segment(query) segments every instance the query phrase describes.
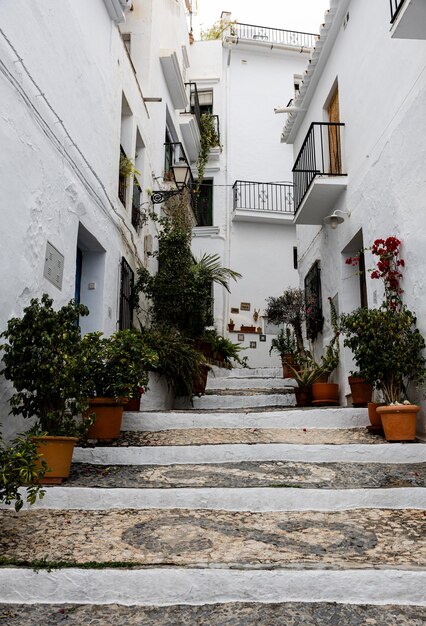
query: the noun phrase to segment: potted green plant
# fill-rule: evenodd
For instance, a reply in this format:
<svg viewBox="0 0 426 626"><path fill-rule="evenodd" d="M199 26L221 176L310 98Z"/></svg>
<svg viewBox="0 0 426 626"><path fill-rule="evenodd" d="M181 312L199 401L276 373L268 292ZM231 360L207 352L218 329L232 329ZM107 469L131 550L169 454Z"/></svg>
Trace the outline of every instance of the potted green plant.
<svg viewBox="0 0 426 626"><path fill-rule="evenodd" d="M280 355L283 369L283 378L292 378L292 372L289 367L291 365L294 369L296 366L297 346L295 336L290 326L287 325L284 329L280 329L277 337L272 339L270 348L269 355L274 351Z"/></svg>
<svg viewBox="0 0 426 626"><path fill-rule="evenodd" d="M87 406L87 370L78 323L80 315L88 315L88 309L71 301L57 310L53 310L53 300L45 293L40 300L34 298L25 309L21 318L15 317L9 320L6 329L0 336L7 341L2 345L4 368L1 373L14 384L15 391L10 399L11 413L26 418L36 418L36 423L31 431L40 453L45 459L49 470L42 482L49 483L59 483L69 475L73 450L78 438L88 429L90 418L77 418Z"/></svg>
<svg viewBox="0 0 426 626"><path fill-rule="evenodd" d="M291 326L293 329L297 347L297 351L301 359L305 358L306 354L303 337L303 324L306 320L306 303L304 291L296 288L288 288L280 297L269 297L267 301L266 316L269 322L277 325L284 324Z"/></svg>
<svg viewBox="0 0 426 626"><path fill-rule="evenodd" d="M371 278L382 280L384 288L384 301L379 309L359 309L343 318L342 330L346 335L345 344L352 349L355 362L365 377L382 393L385 405L377 408L387 440L414 440L416 435L416 417L420 407L410 404L407 396L410 384L416 386L424 383L426 361L422 353L425 346L424 338L416 327L416 316L402 302L403 291L400 284L405 263L400 257L400 249L401 241L395 237L375 240L371 248L372 254L378 257L377 266L371 273ZM357 263L356 259L347 259L347 263L353 265Z"/></svg>
<svg viewBox="0 0 426 626"><path fill-rule="evenodd" d="M89 407L87 414L95 414L95 419L87 433L87 438L98 439L114 439L119 437L123 412L123 407L139 387L147 388L148 380L148 369L158 363L158 356L152 349L147 346L141 333L134 329L119 330L107 339L102 333L98 332L86 334L83 339L85 358L90 370L86 383L89 399Z"/></svg>
<svg viewBox="0 0 426 626"><path fill-rule="evenodd" d="M41 462L39 456L35 442L26 433L15 438L10 445L6 445L0 435L0 502L8 505L14 502L15 511L19 511L22 507L25 501L30 504L34 504L39 496L40 500L44 495L45 491L41 489L41 482L47 468L45 461ZM20 490L21 487L25 487L26 491L25 498Z"/></svg>
<svg viewBox="0 0 426 626"><path fill-rule="evenodd" d="M308 354L305 359L302 361L297 369L289 365L289 367L292 373L292 378L296 381L297 385L295 388L296 404L299 407L310 406L312 401L312 385L322 373L322 369Z"/></svg>
<svg viewBox="0 0 426 626"><path fill-rule="evenodd" d="M232 318L229 320L228 327L228 331L230 332L234 331L235 325L234 320Z"/></svg>
<svg viewBox="0 0 426 626"><path fill-rule="evenodd" d="M328 345L319 365L318 366L318 375L316 380L312 385L312 404L318 406L339 405L339 384L330 382L329 378L332 373L337 367L339 363L339 353L338 334L336 333Z"/></svg>

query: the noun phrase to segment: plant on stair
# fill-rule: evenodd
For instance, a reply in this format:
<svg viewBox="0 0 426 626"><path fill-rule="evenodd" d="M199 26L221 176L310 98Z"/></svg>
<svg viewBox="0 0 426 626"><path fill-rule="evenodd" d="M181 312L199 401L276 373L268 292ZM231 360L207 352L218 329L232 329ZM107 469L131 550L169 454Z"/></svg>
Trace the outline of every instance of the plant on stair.
<svg viewBox="0 0 426 626"><path fill-rule="evenodd" d="M146 345L142 333L134 329L119 330L109 337L104 337L101 332L88 333L83 337L84 358L89 367L85 384L88 394L90 407L86 415L95 414L95 419L87 433L88 438L99 439L113 439L118 438L120 431L124 405L135 393L140 386L147 390L148 380L148 370L158 364L158 357L156 352Z"/></svg>
<svg viewBox="0 0 426 626"><path fill-rule="evenodd" d="M304 291L296 288L288 288L281 296L275 297L268 297L267 302L266 315L269 322L277 325L284 324L291 326L293 329L297 346L298 355L303 360L306 356L306 352L303 337L303 324L306 320L306 303Z"/></svg>
<svg viewBox="0 0 426 626"><path fill-rule="evenodd" d="M276 337L272 339L269 355L274 351L280 355L283 369L283 378L292 378L292 372L289 367L289 365L296 367L297 365L297 356L298 354L296 341L294 332L290 326L286 325L285 328L281 329Z"/></svg>
<svg viewBox="0 0 426 626"><path fill-rule="evenodd" d="M42 498L45 492L41 487L40 483L46 471L47 467L44 460L41 464L35 442L28 435L20 435L12 441L10 445L6 445L0 435L0 502L8 505L14 502L15 511L19 511L22 507L25 501L31 504L35 504L37 497ZM26 494L24 498L20 490L21 486L26 488Z"/></svg>
<svg viewBox="0 0 426 626"><path fill-rule="evenodd" d="M49 470L43 480L47 482L58 482L69 475L72 453L77 438L86 431L91 421L89 417L82 419L78 417L87 406L87 364L84 359L83 346L78 324L79 316L88 315L88 309L71 301L57 310L53 308L53 300L45 293L41 299L33 299L23 312L23 316L11 318L1 336L7 342L2 344L4 368L1 373L13 383L15 390L10 399L11 413L26 418L35 418L36 422L31 431L36 439L39 450L47 460ZM59 447L58 467L53 466L52 452Z"/></svg>

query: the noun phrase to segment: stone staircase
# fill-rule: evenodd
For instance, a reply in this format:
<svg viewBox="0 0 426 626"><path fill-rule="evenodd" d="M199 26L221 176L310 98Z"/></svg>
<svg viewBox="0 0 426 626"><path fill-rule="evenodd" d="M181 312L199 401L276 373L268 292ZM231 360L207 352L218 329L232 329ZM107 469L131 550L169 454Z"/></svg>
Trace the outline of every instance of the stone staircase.
<svg viewBox="0 0 426 626"><path fill-rule="evenodd" d="M45 624L160 625L254 624L296 626L358 624L385 626L425 624L426 620L426 515L426 446L419 444L388 444L365 430L368 420L365 409L341 408L294 409L291 381L279 379L280 370L220 370L209 378L207 395L179 411L126 413L120 440L110 445L77 447L71 477L62 487L48 487L45 498L34 507L16 514L10 510L0 510L0 548L4 563L0 571L0 617L9 625ZM260 402L246 404L248 397Z"/></svg>

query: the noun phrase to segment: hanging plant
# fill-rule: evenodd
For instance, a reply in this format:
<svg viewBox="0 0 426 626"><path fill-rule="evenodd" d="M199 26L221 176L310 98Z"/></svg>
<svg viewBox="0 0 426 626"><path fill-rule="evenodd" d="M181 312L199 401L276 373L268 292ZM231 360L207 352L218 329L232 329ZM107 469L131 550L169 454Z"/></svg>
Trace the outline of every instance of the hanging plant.
<svg viewBox="0 0 426 626"><path fill-rule="evenodd" d="M132 175L141 175L141 173L136 169L133 161L125 155L121 154L120 159L119 172L120 176L127 178Z"/></svg>
<svg viewBox="0 0 426 626"><path fill-rule="evenodd" d="M195 189L195 196L197 199L204 177L205 170L209 157L211 148L217 146L219 142L218 136L215 127L213 114L201 114L201 147L197 162L198 178Z"/></svg>

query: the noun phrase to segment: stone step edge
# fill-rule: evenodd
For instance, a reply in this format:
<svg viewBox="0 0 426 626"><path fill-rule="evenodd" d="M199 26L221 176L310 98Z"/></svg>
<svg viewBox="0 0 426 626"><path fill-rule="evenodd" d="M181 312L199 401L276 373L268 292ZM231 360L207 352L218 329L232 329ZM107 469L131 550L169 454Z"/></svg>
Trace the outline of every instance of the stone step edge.
<svg viewBox="0 0 426 626"><path fill-rule="evenodd" d="M120 509L134 510L157 509L191 509L262 512L311 511L330 512L359 509L426 509L426 488L352 489L306 489L262 487L258 488L170 488L164 489L65 487L47 487L45 497L32 506L25 503L24 509L63 510L73 509L90 511ZM12 506L0 505L0 509L12 510Z"/></svg>
<svg viewBox="0 0 426 626"><path fill-rule="evenodd" d="M341 444L337 445L325 444L321 445L287 444L274 444L232 444L143 447L113 447L75 448L73 458L75 462L103 465L159 465L220 463L250 461L295 461L311 463L331 462L386 463L400 464L426 462L426 446L420 443L414 444Z"/></svg>
<svg viewBox="0 0 426 626"><path fill-rule="evenodd" d="M290 395L294 395L294 387L290 386L284 386L286 387L266 388L250 388L228 389L207 388L204 395L209 397L216 396L234 396L238 397L243 396L271 396Z"/></svg>
<svg viewBox="0 0 426 626"><path fill-rule="evenodd" d="M122 430L139 431L157 431L161 430L194 428L198 429L211 428L310 428L320 429L329 428L357 428L369 425L367 409L360 409L334 408L328 409L316 408L309 410L298 410L290 407L281 411L274 410L263 412L238 413L234 412L214 413L203 413L178 411L160 412L126 412L123 417Z"/></svg>
<svg viewBox="0 0 426 626"><path fill-rule="evenodd" d="M208 603L247 602L269 603L292 602L335 602L341 604L405 605L426 606L426 572L388 569L374 570L296 570L274 571L211 569L161 568L130 570L106 569L102 570L73 568L51 571L11 568L0 568L0 602L10 604L111 604L149 606L162 606L180 604L202 605Z"/></svg>

